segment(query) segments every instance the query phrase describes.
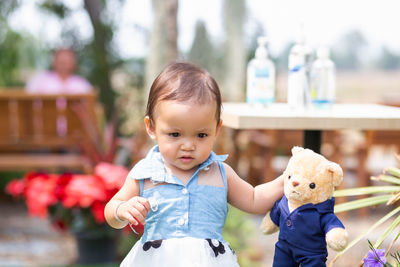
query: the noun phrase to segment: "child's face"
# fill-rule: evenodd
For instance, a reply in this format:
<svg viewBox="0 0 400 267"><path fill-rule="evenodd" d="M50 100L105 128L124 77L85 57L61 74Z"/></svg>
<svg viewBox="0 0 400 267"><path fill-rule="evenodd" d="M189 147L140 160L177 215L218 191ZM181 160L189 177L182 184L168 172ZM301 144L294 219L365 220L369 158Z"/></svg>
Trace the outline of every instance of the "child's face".
<svg viewBox="0 0 400 267"><path fill-rule="evenodd" d="M152 126L148 117L145 118L146 129L150 137L157 141L166 166L172 170L176 169L186 171L192 170L207 159L210 153L222 123L222 121L217 125L215 114L216 110L216 103L203 104L199 104L191 102L183 102L168 100L159 102L156 107L154 114L154 122Z"/></svg>

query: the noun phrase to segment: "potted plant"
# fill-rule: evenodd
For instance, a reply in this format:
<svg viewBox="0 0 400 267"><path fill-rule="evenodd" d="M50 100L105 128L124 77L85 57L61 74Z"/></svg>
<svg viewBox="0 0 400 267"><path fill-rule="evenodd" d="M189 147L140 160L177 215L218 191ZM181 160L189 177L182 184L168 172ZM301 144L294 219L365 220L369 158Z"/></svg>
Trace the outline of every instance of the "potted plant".
<svg viewBox="0 0 400 267"><path fill-rule="evenodd" d="M115 239L118 232L114 230L106 224L104 213L104 208L106 204L122 185L126 178L128 171L125 167L104 162L100 162L95 166L92 174L78 174L66 173L62 174L32 173L26 173L22 179L16 179L9 182L6 187L6 192L16 197L22 197L25 201L30 215L49 219L56 228L64 230L68 230L76 236L79 254L78 263L85 264L111 262L116 259L116 250Z"/></svg>

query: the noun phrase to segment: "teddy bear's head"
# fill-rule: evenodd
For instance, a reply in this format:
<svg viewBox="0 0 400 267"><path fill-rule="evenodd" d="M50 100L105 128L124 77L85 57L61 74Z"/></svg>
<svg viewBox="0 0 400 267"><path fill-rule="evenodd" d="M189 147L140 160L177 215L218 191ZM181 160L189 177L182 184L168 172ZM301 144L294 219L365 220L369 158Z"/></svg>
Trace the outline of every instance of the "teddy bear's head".
<svg viewBox="0 0 400 267"><path fill-rule="evenodd" d="M328 160L321 155L316 153L309 149L305 149L301 147L292 147L292 155L284 172L284 193L289 202L297 204L297 206L309 203L315 204L323 202L331 198L335 187L341 183L343 176L343 172L340 166L337 164Z"/></svg>

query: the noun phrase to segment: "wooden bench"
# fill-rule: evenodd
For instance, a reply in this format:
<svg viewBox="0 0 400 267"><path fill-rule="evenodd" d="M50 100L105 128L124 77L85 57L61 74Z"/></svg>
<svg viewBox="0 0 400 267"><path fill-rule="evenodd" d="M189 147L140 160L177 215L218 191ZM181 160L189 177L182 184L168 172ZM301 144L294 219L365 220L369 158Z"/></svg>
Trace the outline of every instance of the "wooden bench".
<svg viewBox="0 0 400 267"><path fill-rule="evenodd" d="M76 170L90 172L92 163L84 152L94 146L101 136L98 126L96 112L97 98L95 93L74 95L29 94L21 90L0 89L0 170Z"/></svg>

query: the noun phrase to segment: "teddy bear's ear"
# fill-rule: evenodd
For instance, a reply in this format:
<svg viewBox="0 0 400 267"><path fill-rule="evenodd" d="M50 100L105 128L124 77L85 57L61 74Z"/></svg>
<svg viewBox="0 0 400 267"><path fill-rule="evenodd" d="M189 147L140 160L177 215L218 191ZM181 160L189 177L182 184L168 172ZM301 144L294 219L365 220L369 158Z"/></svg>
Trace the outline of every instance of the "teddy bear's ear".
<svg viewBox="0 0 400 267"><path fill-rule="evenodd" d="M303 147L295 146L294 146L291 151L293 156L294 154L295 156L295 154L300 152L304 150L304 148Z"/></svg>
<svg viewBox="0 0 400 267"><path fill-rule="evenodd" d="M343 178L343 171L339 164L333 162L329 162L328 164L327 162L327 170L332 173L332 180L333 184L335 187L339 185L340 185L341 182Z"/></svg>

